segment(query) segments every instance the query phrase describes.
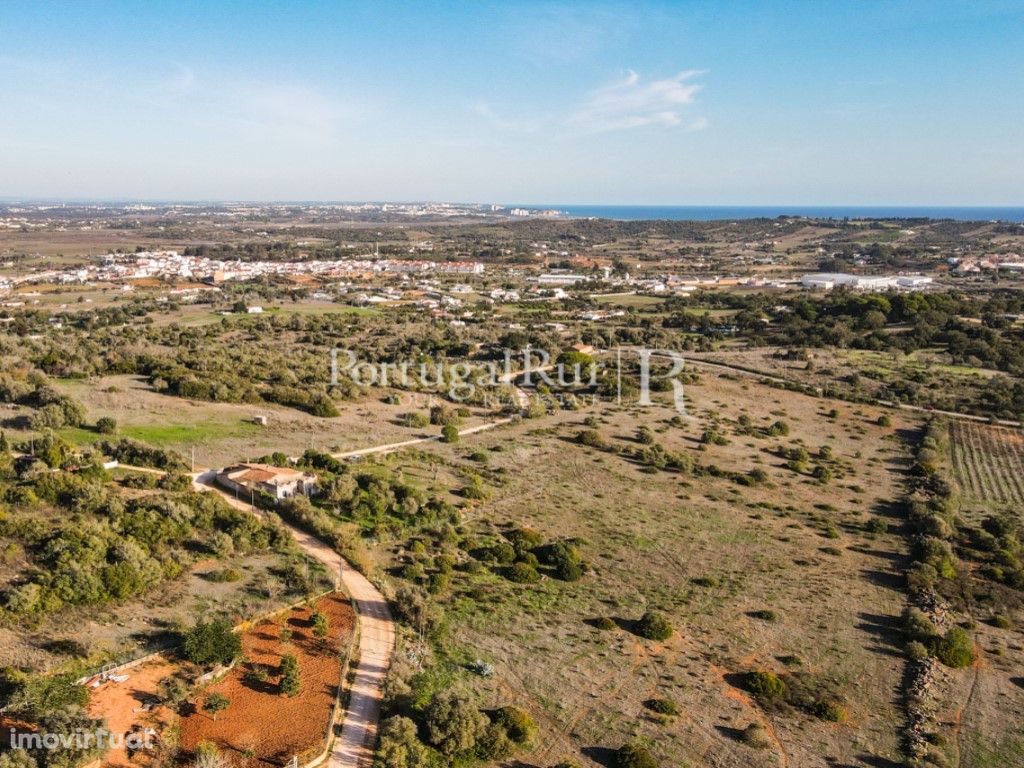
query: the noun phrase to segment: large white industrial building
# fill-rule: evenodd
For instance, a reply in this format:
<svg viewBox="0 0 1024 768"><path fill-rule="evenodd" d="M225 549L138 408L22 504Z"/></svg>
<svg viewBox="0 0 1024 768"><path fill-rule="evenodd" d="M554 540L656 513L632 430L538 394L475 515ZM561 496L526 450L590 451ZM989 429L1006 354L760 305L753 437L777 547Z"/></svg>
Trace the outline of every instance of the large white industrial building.
<svg viewBox="0 0 1024 768"><path fill-rule="evenodd" d="M921 275L875 276L866 276L843 273L816 273L806 275L801 278L801 286L807 289L828 290L839 287L843 287L857 291L914 290L919 290L932 283L933 278Z"/></svg>

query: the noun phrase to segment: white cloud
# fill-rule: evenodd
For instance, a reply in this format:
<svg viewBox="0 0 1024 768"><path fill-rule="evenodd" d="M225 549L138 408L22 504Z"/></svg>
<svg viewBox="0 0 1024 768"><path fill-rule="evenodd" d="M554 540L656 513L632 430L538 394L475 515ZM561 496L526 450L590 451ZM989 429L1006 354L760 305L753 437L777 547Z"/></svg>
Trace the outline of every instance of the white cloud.
<svg viewBox="0 0 1024 768"><path fill-rule="evenodd" d="M694 131L704 130L710 125L705 117L685 119L684 113L694 102L703 85L691 81L703 74L703 70L685 70L672 77L646 82L635 71L629 71L622 79L591 91L570 113L542 115L527 119L509 119L500 114L487 103L481 102L473 105L473 111L486 119L499 129L511 132L534 133L545 131L554 136L563 135L594 134L653 126L659 126Z"/></svg>
<svg viewBox="0 0 1024 768"><path fill-rule="evenodd" d="M645 83L636 72L629 71L626 76L618 81L593 91L579 108L567 119L567 124L589 133L598 133L653 125L678 126L683 123L682 110L693 103L702 86L691 81L703 72L699 70L685 70L672 77Z"/></svg>
<svg viewBox="0 0 1024 768"><path fill-rule="evenodd" d="M487 102L478 102L471 107L475 113L486 119L499 129L512 132L529 133L535 133L543 129L549 122L547 118L527 119L529 118L512 119L501 116Z"/></svg>
<svg viewBox="0 0 1024 768"><path fill-rule="evenodd" d="M179 118L187 120L203 129L241 138L245 137L328 143L334 141L345 128L363 120L368 115L368 109L351 99L344 99L309 83L290 81L277 81L224 77L214 73L201 73L178 63L172 76L150 81L152 85L143 88L146 100L153 106L173 110Z"/></svg>

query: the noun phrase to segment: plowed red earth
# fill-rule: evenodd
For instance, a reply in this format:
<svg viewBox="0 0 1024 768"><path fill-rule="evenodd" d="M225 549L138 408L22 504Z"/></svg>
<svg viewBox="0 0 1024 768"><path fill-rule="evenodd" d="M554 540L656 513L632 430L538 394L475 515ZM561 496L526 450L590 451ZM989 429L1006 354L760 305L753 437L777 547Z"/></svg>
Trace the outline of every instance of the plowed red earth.
<svg viewBox="0 0 1024 768"><path fill-rule="evenodd" d="M296 608L272 620L265 621L242 634L244 660L265 665L272 669L266 683L244 681L247 663L239 663L224 679L209 687L196 701L200 709L181 719L180 746L190 755L201 741L212 742L231 757L232 766L256 768L283 765L297 754L300 763L316 755L323 748L340 680L342 657L338 649L347 648L353 631L355 616L349 600L339 592L317 600L316 608L328 616L330 631L323 642L313 636L310 618L312 611L309 607ZM277 670L283 653L294 653L299 663L301 690L294 698L279 694ZM213 691L226 696L231 703L214 718L200 708ZM285 623L293 634L286 647L280 636Z"/></svg>

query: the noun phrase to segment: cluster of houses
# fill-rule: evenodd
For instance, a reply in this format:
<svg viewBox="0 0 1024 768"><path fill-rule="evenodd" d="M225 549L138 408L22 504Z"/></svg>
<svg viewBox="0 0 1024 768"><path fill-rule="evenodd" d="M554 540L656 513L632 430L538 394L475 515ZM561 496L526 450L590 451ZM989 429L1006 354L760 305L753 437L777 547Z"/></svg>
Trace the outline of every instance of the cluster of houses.
<svg viewBox="0 0 1024 768"><path fill-rule="evenodd" d="M397 274L422 274L481 275L485 270L483 263L466 261L439 261L404 259L354 259L283 261L225 261L181 254L173 250L139 252L131 254L106 253L99 263L60 271L41 272L26 276L22 281L62 283L113 282L160 278L198 280L214 283L254 280L266 276L304 276L327 277L360 276L370 277L384 273Z"/></svg>
<svg viewBox="0 0 1024 768"><path fill-rule="evenodd" d="M1024 258L1016 253L1007 253L996 256L989 256L984 258L974 259L950 258L947 262L952 266L954 274L963 274L978 273L986 271L1024 272Z"/></svg>

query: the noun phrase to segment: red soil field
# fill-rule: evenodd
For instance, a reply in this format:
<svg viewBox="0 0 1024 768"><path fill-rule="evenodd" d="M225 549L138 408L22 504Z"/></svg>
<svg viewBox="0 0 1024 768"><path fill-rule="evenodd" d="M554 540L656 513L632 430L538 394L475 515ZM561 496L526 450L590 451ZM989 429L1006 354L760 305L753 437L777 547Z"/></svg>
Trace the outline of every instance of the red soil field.
<svg viewBox="0 0 1024 768"><path fill-rule="evenodd" d="M143 711L144 704L159 701L160 682L174 673L177 665L160 656L139 666L120 672L129 678L121 683L110 680L91 692L88 710L91 716L105 718L109 731L122 737L138 728L153 727L158 733L172 716L165 707L157 707L148 711ZM129 768L145 762L145 755L137 755L133 760L129 758L124 746L120 746L92 765L116 766L120 768Z"/></svg>
<svg viewBox="0 0 1024 768"><path fill-rule="evenodd" d="M181 719L180 744L187 760L201 741L211 742L230 755L232 766L258 768L283 765L296 754L300 763L317 755L323 747L340 681L342 662L340 649L347 648L354 628L355 616L349 600L342 593L333 593L318 600L314 607L328 616L330 632L324 641L314 638L310 618L314 611L305 606L293 609L246 631L242 637L244 661L239 663L224 679L209 687L196 700L199 709ZM278 692L278 670L283 653L294 653L299 663L301 687L300 693L289 699ZM208 695L214 692L225 695L231 703L216 718L200 710ZM266 682L245 681L246 671L252 663L264 665L270 671ZM285 624L293 634L286 646L281 640L280 633Z"/></svg>

